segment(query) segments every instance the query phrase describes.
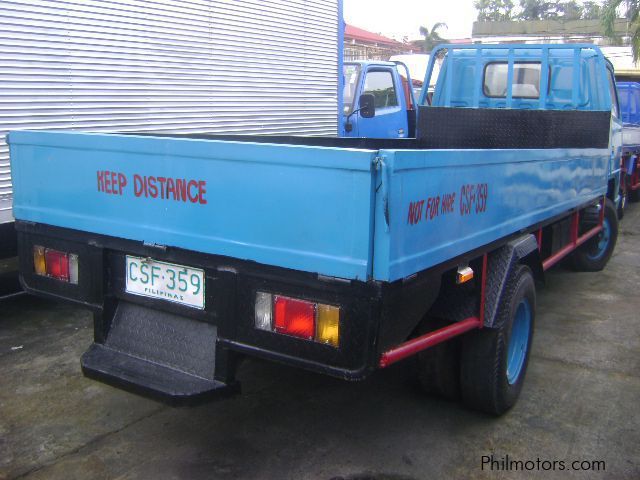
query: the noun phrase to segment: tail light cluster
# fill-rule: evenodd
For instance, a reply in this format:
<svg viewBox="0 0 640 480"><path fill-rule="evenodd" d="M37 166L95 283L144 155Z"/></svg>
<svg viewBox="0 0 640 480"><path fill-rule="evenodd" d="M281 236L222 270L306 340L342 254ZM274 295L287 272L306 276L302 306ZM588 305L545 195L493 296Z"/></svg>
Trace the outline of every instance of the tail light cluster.
<svg viewBox="0 0 640 480"><path fill-rule="evenodd" d="M78 283L78 254L64 252L36 245L33 249L34 269L36 274L53 278L74 284Z"/></svg>
<svg viewBox="0 0 640 480"><path fill-rule="evenodd" d="M258 329L310 340L338 347L339 343L339 323L340 311L339 307L262 292L257 292L255 303L255 327Z"/></svg>

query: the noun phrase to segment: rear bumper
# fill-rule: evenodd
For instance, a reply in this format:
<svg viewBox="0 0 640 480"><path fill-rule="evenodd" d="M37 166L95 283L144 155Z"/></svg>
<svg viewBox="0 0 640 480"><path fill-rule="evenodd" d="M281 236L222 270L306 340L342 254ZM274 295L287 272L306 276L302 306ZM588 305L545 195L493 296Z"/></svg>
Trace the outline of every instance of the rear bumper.
<svg viewBox="0 0 640 480"><path fill-rule="evenodd" d="M145 245L139 242L31 223L17 221L21 282L26 292L75 303L90 309L94 316L94 342L100 346L108 345L117 308L130 305L214 326L217 331L215 343L215 381L233 383L237 359L243 355L254 356L350 380L362 379L376 368L378 353L376 349L382 297L380 284L322 278L314 274L267 266L251 262L171 248ZM257 290L337 305L341 308L339 348L260 330L254 328L254 303ZM162 300L133 295L125 292L125 258L127 254L204 269L206 286L205 309L200 310ZM75 285L34 274L32 253L34 244L79 254L79 283ZM89 376L141 393L131 378L114 379L100 374L100 368L90 368Z"/></svg>

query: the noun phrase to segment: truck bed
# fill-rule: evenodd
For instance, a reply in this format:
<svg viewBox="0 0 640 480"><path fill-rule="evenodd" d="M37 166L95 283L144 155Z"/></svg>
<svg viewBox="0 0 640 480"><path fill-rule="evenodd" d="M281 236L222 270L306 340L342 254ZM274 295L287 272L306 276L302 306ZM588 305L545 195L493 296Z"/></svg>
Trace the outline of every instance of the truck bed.
<svg viewBox="0 0 640 480"><path fill-rule="evenodd" d="M15 219L235 258L346 279L392 281L411 275L537 224L606 194L608 152L607 148L457 149L424 149L422 140L343 139L312 137L217 137L198 135L130 135L23 131L10 133L15 197ZM153 176L156 187L155 199L150 183ZM159 184L166 186L160 195Z"/></svg>

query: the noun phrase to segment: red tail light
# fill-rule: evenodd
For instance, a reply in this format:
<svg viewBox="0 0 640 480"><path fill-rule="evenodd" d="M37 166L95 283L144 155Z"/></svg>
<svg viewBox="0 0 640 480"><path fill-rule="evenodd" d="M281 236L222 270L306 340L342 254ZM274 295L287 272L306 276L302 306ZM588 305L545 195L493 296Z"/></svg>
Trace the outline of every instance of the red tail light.
<svg viewBox="0 0 640 480"><path fill-rule="evenodd" d="M255 312L254 325L256 329L302 338L338 348L340 341L340 306L314 302L257 291L255 299Z"/></svg>
<svg viewBox="0 0 640 480"><path fill-rule="evenodd" d="M45 250L45 257L47 272L51 277L69 282L69 261L68 256L66 253L50 249Z"/></svg>
<svg viewBox="0 0 640 480"><path fill-rule="evenodd" d="M34 245L33 250L34 271L38 275L53 278L73 284L78 284L79 278L79 258L77 254L64 252L43 247L44 246Z"/></svg>
<svg viewBox="0 0 640 480"><path fill-rule="evenodd" d="M307 339L313 339L315 334L315 313L316 307L315 303L284 297L274 296L275 330L276 332Z"/></svg>

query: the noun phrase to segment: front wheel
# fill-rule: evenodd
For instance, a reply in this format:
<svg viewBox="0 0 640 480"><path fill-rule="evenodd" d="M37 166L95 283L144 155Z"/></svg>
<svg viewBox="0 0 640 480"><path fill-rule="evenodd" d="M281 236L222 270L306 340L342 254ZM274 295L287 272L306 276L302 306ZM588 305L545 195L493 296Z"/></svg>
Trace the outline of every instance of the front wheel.
<svg viewBox="0 0 640 480"><path fill-rule="evenodd" d="M576 270L593 272L602 270L608 262L614 250L618 234L618 218L616 208L610 199L606 199L603 224L602 229L599 233L576 250L572 255L572 259L573 265Z"/></svg>
<svg viewBox="0 0 640 480"><path fill-rule="evenodd" d="M515 404L522 388L529 358L533 336L536 304L535 284L533 275L529 267L518 264L510 274L500 302L496 318L495 327L482 329L468 333L463 338L461 362L461 390L464 403L471 408L495 415L501 415Z"/></svg>

